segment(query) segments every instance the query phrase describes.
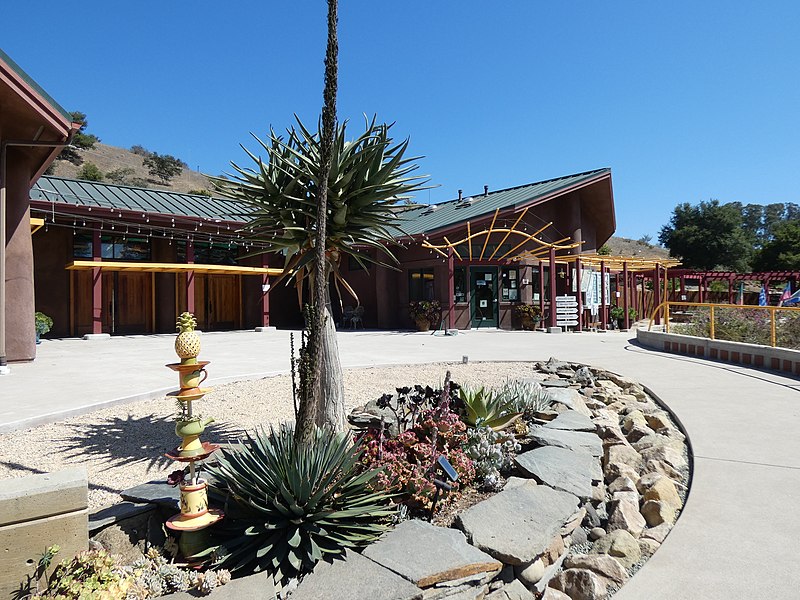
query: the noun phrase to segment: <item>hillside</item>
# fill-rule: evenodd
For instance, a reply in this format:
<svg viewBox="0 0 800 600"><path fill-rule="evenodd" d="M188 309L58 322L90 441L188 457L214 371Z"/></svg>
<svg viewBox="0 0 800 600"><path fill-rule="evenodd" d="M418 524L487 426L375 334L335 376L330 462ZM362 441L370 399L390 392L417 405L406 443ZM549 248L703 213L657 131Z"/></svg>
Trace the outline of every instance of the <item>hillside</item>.
<svg viewBox="0 0 800 600"><path fill-rule="evenodd" d="M130 185L141 185L142 180L148 187L186 193L192 190L206 189L210 190L211 186L206 176L188 168L184 168L181 174L173 178L169 185L162 185L157 179L150 176L147 168L143 164L143 156L134 153L129 150L100 143L96 143L94 149L78 150L85 163L94 163L104 175L113 170L123 168L131 168L134 172L123 182ZM64 160L54 161L55 170L52 174L60 177L75 178L78 171L81 167Z"/></svg>
<svg viewBox="0 0 800 600"><path fill-rule="evenodd" d="M611 254L617 256L621 256L641 258L658 258L663 259L669 257L669 251L664 248L640 241L614 236L609 239L606 243L612 250Z"/></svg>

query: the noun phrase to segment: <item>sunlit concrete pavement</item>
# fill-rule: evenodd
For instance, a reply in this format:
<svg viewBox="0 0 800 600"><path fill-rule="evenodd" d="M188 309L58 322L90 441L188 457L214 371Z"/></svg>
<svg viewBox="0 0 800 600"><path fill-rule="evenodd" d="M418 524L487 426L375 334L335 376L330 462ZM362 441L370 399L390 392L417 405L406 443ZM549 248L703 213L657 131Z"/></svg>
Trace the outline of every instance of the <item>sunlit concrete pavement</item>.
<svg viewBox="0 0 800 600"><path fill-rule="evenodd" d="M550 356L600 366L643 382L674 410L689 434L695 454L694 482L684 512L662 547L616 596L619 600L682 599L714 600L800 598L800 571L795 565L800 552L800 520L793 518L800 493L800 381L747 368L647 351L635 345L628 334L618 332L552 335L526 332L474 331L447 338L412 332L341 332L338 337L344 367L453 361L528 360L545 360ZM107 341L47 340L39 347L39 357L34 363L13 365L11 376L0 377L0 431L57 419L107 403L160 394L174 388L175 374L162 365L173 361L172 336L118 337ZM287 371L289 366L289 331L263 333L241 332L204 334L201 358L211 361L209 384Z"/></svg>

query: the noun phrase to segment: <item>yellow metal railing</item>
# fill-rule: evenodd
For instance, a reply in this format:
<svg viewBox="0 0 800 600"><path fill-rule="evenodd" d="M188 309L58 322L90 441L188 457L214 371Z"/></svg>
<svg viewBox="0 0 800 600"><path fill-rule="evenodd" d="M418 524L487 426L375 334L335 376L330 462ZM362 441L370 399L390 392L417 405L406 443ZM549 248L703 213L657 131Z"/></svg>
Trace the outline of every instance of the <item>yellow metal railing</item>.
<svg viewBox="0 0 800 600"><path fill-rule="evenodd" d="M800 308L796 307L763 306L749 305L723 304L680 302L675 302L670 301L659 304L653 311L648 324L648 331L650 330L656 318L661 315L664 319L664 331L669 334L670 323L669 316L671 307L685 307L708 308L710 313L709 317L710 325L710 339L715 339L715 309L732 309L761 310L769 312L770 318L770 339L772 347L776 347L777 334L776 325L777 321L776 314L778 311L787 312L800 312Z"/></svg>

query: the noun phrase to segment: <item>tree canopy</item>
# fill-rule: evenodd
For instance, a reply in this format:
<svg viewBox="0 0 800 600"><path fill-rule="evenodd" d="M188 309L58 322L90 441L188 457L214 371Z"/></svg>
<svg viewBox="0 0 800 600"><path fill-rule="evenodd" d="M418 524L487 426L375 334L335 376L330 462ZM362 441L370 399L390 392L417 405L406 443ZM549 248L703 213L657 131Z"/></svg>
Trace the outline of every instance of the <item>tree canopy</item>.
<svg viewBox="0 0 800 600"><path fill-rule="evenodd" d="M795 271L800 270L800 219L793 219L780 222L774 228L772 237L756 255L753 265L754 271L786 270Z"/></svg>
<svg viewBox="0 0 800 600"><path fill-rule="evenodd" d="M76 165L83 164L83 159L77 150L93 149L96 143L100 141L98 137L92 134L85 133L88 123L86 114L78 111L74 111L70 113L73 122L81 124L79 130L74 133L69 146L64 147L64 148L57 158L61 160L66 160Z"/></svg>
<svg viewBox="0 0 800 600"><path fill-rule="evenodd" d="M171 155L159 155L158 153L152 152L143 159L144 166L148 167L148 171L151 176L159 178L162 184L167 185L176 176L181 174L183 170L183 165L182 161Z"/></svg>
<svg viewBox="0 0 800 600"><path fill-rule="evenodd" d="M741 271L748 270L753 251L752 239L743 226L743 218L741 209L731 204L722 204L716 199L694 205L683 203L675 207L669 223L660 229L659 242L670 250L670 255L681 259L685 267L706 270L719 269Z"/></svg>

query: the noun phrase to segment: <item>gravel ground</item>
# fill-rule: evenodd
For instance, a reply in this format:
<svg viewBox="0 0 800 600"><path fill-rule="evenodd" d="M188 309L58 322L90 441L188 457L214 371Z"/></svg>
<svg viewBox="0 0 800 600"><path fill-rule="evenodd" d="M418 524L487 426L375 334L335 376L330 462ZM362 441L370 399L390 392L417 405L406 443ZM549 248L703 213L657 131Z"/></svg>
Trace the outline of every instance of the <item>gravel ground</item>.
<svg viewBox="0 0 800 600"><path fill-rule="evenodd" d="M90 510L121 501L120 491L144 482L165 477L174 468L162 453L178 444L173 422L174 406L172 400L161 398L112 407L44 426L0 435L0 479L54 471L70 467L85 466L88 472ZM218 421L207 429L203 439L216 442L230 440L258 425L274 424L293 419L291 380L287 374L258 380L228 384L216 388L194 406L202 415L215 417ZM448 368L456 382L494 386L502 384L507 378L534 377L533 363L502 363L438 364L352 369L344 372L347 411L400 386L421 384L440 385Z"/></svg>

